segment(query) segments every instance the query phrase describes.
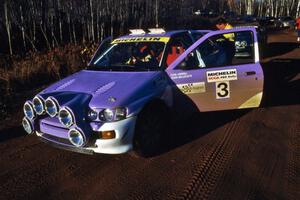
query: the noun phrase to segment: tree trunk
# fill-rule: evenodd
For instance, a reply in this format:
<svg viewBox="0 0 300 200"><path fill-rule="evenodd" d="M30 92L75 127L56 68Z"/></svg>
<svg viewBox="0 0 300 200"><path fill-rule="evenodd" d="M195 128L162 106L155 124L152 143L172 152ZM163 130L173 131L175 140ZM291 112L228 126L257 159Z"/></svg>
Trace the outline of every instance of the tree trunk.
<svg viewBox="0 0 300 200"><path fill-rule="evenodd" d="M8 12L7 1L5 1L4 4L5 19L5 23L8 37L9 49L10 56L11 55L13 55L12 45L11 38L11 23L8 16Z"/></svg>
<svg viewBox="0 0 300 200"><path fill-rule="evenodd" d="M61 5L60 0L58 0L58 13L59 27L60 39L60 43L64 42L63 41L63 33L62 26L61 11Z"/></svg>
<svg viewBox="0 0 300 200"><path fill-rule="evenodd" d="M75 23L73 20L72 22L73 36L74 44L77 45L77 40L75 27Z"/></svg>
<svg viewBox="0 0 300 200"><path fill-rule="evenodd" d="M68 29L69 35L69 42L72 43L73 42L72 39L72 33L71 24L71 20L70 13L68 13L67 16Z"/></svg>
<svg viewBox="0 0 300 200"><path fill-rule="evenodd" d="M97 42L99 42L100 38L100 27L99 22L100 24L99 19L99 6L97 6L96 17L96 30Z"/></svg>
<svg viewBox="0 0 300 200"><path fill-rule="evenodd" d="M155 20L156 23L156 28L160 27L159 26L159 2L158 1L160 0L156 0L155 7L155 11L156 19L155 17L156 21Z"/></svg>
<svg viewBox="0 0 300 200"><path fill-rule="evenodd" d="M49 41L45 32L43 28L43 25L41 20L40 24L40 28L43 35L45 39L48 49L50 50L51 48Z"/></svg>
<svg viewBox="0 0 300 200"><path fill-rule="evenodd" d="M90 26L91 31L92 41L95 41L94 26L94 20L93 5L93 0L90 0L90 9L91 23L91 28Z"/></svg>
<svg viewBox="0 0 300 200"><path fill-rule="evenodd" d="M101 24L101 35L100 40L102 41L104 38L104 33L105 25L103 21Z"/></svg>
<svg viewBox="0 0 300 200"><path fill-rule="evenodd" d="M76 24L75 26L75 20L71 18L71 21L70 22L72 23L72 27L73 39L75 45L77 45L76 31L75 28ZM73 15L73 5L71 0L70 5L70 10Z"/></svg>
<svg viewBox="0 0 300 200"><path fill-rule="evenodd" d="M297 17L299 17L300 15L300 0L298 0L298 2L296 12Z"/></svg>
<svg viewBox="0 0 300 200"><path fill-rule="evenodd" d="M26 51L27 48L26 47L25 31L24 24L24 19L23 12L21 4L20 6L19 9L20 7L21 21L21 29L23 42L24 50Z"/></svg>

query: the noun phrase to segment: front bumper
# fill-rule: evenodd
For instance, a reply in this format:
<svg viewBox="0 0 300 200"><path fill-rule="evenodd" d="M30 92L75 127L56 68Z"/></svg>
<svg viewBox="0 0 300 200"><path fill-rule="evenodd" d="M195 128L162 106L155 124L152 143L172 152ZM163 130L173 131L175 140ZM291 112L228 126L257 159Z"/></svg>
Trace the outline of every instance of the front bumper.
<svg viewBox="0 0 300 200"><path fill-rule="evenodd" d="M110 154L119 154L129 152L132 148L132 141L133 139L136 120L136 116L134 116L120 121L108 123L104 124L98 128L94 129L95 132L110 131L114 130L117 136L113 139L98 139L87 147L76 147L66 141L66 138L60 138L56 136L50 135L49 133L37 132L36 130L36 135L40 137L42 141L47 143L55 147L63 149L80 153L89 154L99 153Z"/></svg>
<svg viewBox="0 0 300 200"><path fill-rule="evenodd" d="M87 148L80 148L73 146L73 147L71 146L63 145L56 143L53 142L42 137L40 137L40 140L45 143L56 148L57 148L65 150L74 152L79 153L91 155L95 154L94 153L94 151L86 149Z"/></svg>

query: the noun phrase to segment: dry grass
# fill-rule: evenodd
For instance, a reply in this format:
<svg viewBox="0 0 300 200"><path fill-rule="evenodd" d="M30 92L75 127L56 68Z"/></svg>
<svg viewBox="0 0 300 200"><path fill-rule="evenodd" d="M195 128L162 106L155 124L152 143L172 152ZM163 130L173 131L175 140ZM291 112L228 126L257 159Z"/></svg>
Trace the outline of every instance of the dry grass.
<svg viewBox="0 0 300 200"><path fill-rule="evenodd" d="M85 45L66 45L66 46L54 49L48 52L43 53L37 52L32 52L23 58L12 58L8 61L0 63L0 86L1 96L9 95L16 92L20 92L38 87L42 85L48 84L52 82L60 79L85 67L96 48L96 45L89 45L88 47Z"/></svg>
<svg viewBox="0 0 300 200"><path fill-rule="evenodd" d="M36 93L36 89L51 83L79 70L85 68L97 46L95 44L91 45L70 45L70 44L63 47L56 48L47 52L32 52L22 58L16 56L8 58L4 56L0 58L0 120L8 119L12 120L10 118L11 113L21 111L23 103L28 96L32 96L31 92ZM22 120L18 118L15 120L19 121Z"/></svg>

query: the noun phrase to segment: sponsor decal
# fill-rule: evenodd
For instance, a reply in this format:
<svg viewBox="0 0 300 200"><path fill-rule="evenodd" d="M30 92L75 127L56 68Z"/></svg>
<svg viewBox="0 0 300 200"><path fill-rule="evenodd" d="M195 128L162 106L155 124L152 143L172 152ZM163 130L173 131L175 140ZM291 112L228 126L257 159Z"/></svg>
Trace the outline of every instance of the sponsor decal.
<svg viewBox="0 0 300 200"><path fill-rule="evenodd" d="M228 81L237 80L237 70L235 69L229 69L227 70L210 71L208 71L206 72L207 76L207 81L208 83L215 82L219 82Z"/></svg>
<svg viewBox="0 0 300 200"><path fill-rule="evenodd" d="M185 94L191 94L202 93L206 92L205 82L194 82L196 83L191 83L181 84L175 85Z"/></svg>
<svg viewBox="0 0 300 200"><path fill-rule="evenodd" d="M183 73L175 73L170 75L171 79L173 80L177 79L190 78L192 77L192 75L185 72L181 72Z"/></svg>
<svg viewBox="0 0 300 200"><path fill-rule="evenodd" d="M216 99L223 99L230 98L230 82L228 81L224 82L216 82Z"/></svg>
<svg viewBox="0 0 300 200"><path fill-rule="evenodd" d="M115 39L111 44L127 43L140 42L162 42L166 43L171 39L168 37L133 37L129 38L125 38Z"/></svg>
<svg viewBox="0 0 300 200"><path fill-rule="evenodd" d="M248 108L259 107L260 104L262 99L263 93L264 92L259 92L261 93L258 93L246 101L241 105L237 108L241 109Z"/></svg>

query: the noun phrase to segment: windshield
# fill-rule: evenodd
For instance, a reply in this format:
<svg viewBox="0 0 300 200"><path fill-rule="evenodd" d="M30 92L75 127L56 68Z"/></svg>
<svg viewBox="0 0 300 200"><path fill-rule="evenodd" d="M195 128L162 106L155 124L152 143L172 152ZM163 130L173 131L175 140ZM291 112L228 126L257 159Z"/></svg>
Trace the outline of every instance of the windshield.
<svg viewBox="0 0 300 200"><path fill-rule="evenodd" d="M110 46L100 55L95 57L90 64L90 70L98 70L121 71L141 71L156 70L160 70L160 64L165 47L166 43L164 42L152 42L146 41L148 42L112 42Z"/></svg>

